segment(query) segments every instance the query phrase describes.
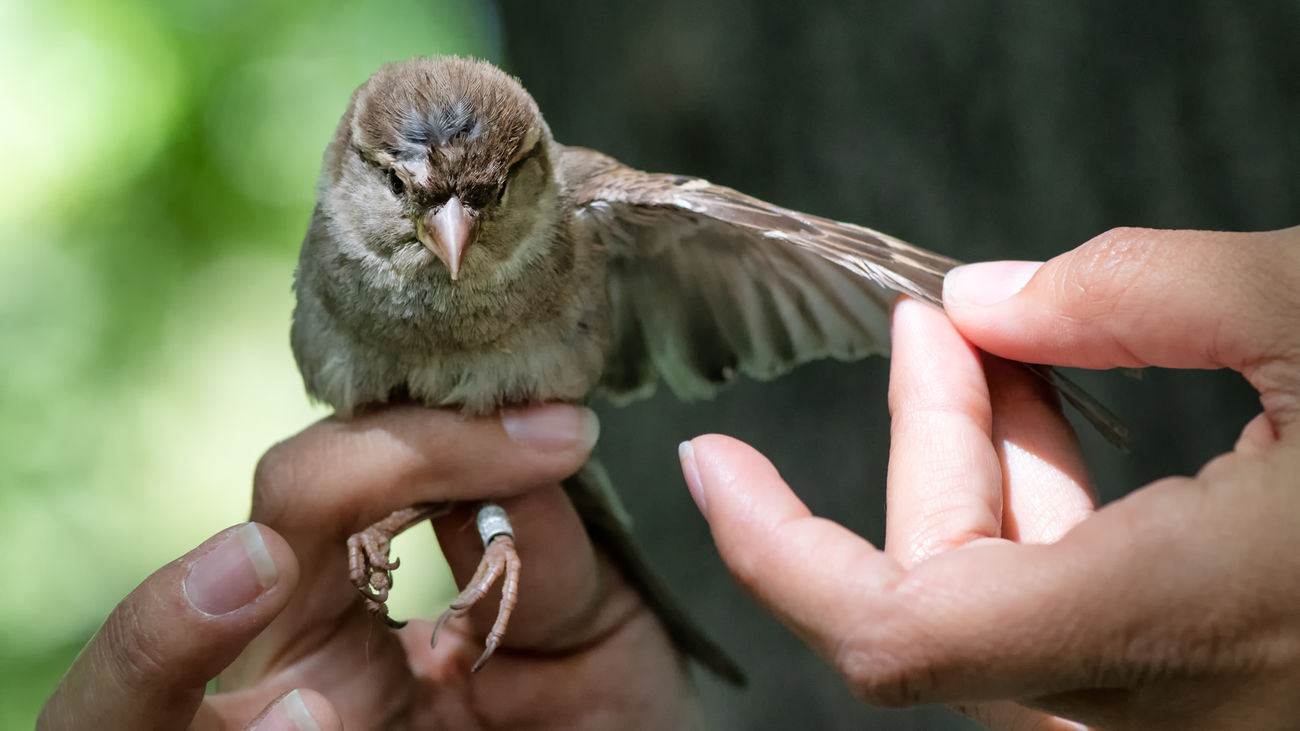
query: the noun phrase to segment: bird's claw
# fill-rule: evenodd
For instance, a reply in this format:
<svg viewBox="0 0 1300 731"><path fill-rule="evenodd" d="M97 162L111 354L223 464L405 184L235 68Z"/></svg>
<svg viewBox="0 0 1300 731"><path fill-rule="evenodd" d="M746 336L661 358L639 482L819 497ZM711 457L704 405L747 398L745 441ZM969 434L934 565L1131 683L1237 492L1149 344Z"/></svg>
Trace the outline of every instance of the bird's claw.
<svg viewBox="0 0 1300 731"><path fill-rule="evenodd" d="M485 649L473 666L473 672L481 669L501 643L517 600L521 564L515 545L512 528L503 509L493 503L484 503L476 513L476 524L484 544L484 555L469 583L436 622L430 641L431 646L435 645L439 633L449 619L465 615L502 577L502 594L496 619L485 641ZM446 507L441 504L425 504L398 511L348 539L349 578L365 599L367 609L393 628L400 628L406 624L389 618L386 603L393 581L391 572L400 566L399 559L389 559L392 538L412 525L441 513Z"/></svg>
<svg viewBox="0 0 1300 731"><path fill-rule="evenodd" d="M510 525L502 509L490 503L480 509L476 521L485 545L484 555L469 583L438 619L429 643L434 647L439 633L450 618L462 616L488 592L499 577L503 577L501 598L496 619L485 641L485 649L472 668L475 673L484 666L502 640L518 597L518 584L521 566Z"/></svg>
<svg viewBox="0 0 1300 731"><path fill-rule="evenodd" d="M405 625L388 617L386 602L393 584L392 571L400 567L400 559L390 559L391 540L409 527L441 513L446 507L440 504L423 504L397 511L366 529L348 538L349 576L351 582L365 598L367 609L380 617L391 626L398 627Z"/></svg>
<svg viewBox="0 0 1300 731"><path fill-rule="evenodd" d="M392 584L391 569L392 564L388 559L391 536L380 530L378 524L348 538L349 570L349 578L367 601L367 607L373 612L386 615L386 601Z"/></svg>

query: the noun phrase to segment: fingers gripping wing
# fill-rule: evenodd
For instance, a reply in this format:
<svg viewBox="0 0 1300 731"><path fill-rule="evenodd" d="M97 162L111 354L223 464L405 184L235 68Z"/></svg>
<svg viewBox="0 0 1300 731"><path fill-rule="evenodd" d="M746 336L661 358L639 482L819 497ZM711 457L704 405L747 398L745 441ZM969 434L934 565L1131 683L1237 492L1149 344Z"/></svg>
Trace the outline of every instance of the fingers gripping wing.
<svg viewBox="0 0 1300 731"><path fill-rule="evenodd" d="M941 306L943 275L960 263L870 229L785 209L695 177L637 172L602 154L580 148L564 148L564 162L570 197L579 221L606 245L610 258L609 290L614 322L613 347L602 386L616 402L648 395L660 376L680 398L709 397L738 370L758 379L772 378L803 362L827 356L846 360L888 351L888 308L895 291ZM1057 386L1063 396L1111 443L1126 449L1129 432L1113 414L1081 388L1048 366L1029 366L1032 371Z"/></svg>
<svg viewBox="0 0 1300 731"><path fill-rule="evenodd" d="M613 347L602 386L616 402L649 394L661 377L679 398L708 398L737 371L758 379L771 379L804 362L826 357L848 360L888 351L888 306L905 278L894 272L914 266L912 260L891 269L869 257L888 258L895 241L872 231L788 211L698 179L637 172L593 151L565 148L566 177L579 223L604 243L609 255L608 286L613 314ZM928 270L928 280L907 290L934 302L943 274ZM918 251L946 269L956 262Z"/></svg>

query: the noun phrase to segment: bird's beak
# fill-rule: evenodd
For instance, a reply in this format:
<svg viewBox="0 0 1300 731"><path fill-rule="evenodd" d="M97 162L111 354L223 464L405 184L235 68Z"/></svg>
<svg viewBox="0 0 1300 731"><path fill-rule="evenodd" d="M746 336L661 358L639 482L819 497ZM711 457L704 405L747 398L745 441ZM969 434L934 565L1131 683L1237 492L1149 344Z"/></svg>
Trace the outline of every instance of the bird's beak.
<svg viewBox="0 0 1300 731"><path fill-rule="evenodd" d="M439 208L428 211L417 221L417 235L421 243L440 259L447 267L452 280L457 280L462 256L473 230L474 220L467 208L457 197L452 196Z"/></svg>

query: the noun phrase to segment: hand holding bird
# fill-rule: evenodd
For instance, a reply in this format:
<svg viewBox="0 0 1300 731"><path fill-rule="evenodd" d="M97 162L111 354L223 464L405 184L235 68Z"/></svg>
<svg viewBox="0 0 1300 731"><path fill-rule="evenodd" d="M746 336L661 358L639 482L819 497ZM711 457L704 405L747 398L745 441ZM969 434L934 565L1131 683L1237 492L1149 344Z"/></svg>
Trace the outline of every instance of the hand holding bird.
<svg viewBox="0 0 1300 731"><path fill-rule="evenodd" d="M356 91L325 155L318 201L299 261L292 343L308 391L346 418L366 406L404 401L457 408L470 417L517 405L556 401L580 402L597 392L621 403L648 395L661 379L679 398L706 398L739 373L767 380L815 358L851 359L888 352L887 312L896 291L938 304L944 274L958 263L867 228L791 211L697 178L639 172L597 152L557 144L536 105L516 80L487 63L455 58L417 59L384 67ZM739 672L676 605L635 548L618 500L597 466L565 483L590 533L657 612L680 647L726 677L739 680ZM387 547L392 535L445 509L444 505L421 505L402 511L351 540L352 578L381 615L391 578ZM480 572L451 607L454 614L466 611L501 573L508 589L519 581L513 534L507 529L483 536L487 553ZM1093 400L1046 369L1038 369L1105 434L1122 442L1122 427ZM506 629L513 593L506 592L498 625L486 640L485 661Z"/></svg>
<svg viewBox="0 0 1300 731"><path fill-rule="evenodd" d="M257 465L251 521L226 530L146 578L113 612L48 701L36 727L44 731L93 728L99 731L200 728L392 729L500 728L629 729L700 728L699 707L686 668L661 624L612 564L593 547L558 481L584 464L593 442L592 414L582 408L558 404L470 420L446 410L394 407L346 421L329 417L271 448ZM525 573L521 588L529 599L516 613L507 646L469 683L471 660L493 617L476 613L449 629L437 648L428 647L431 622L415 622L400 632L380 632L346 576L345 538L415 499L461 500L489 496L502 501L530 540L520 545L524 559L550 570ZM467 520L463 512L439 526L453 574L465 579L479 558L477 538L458 528Z"/></svg>

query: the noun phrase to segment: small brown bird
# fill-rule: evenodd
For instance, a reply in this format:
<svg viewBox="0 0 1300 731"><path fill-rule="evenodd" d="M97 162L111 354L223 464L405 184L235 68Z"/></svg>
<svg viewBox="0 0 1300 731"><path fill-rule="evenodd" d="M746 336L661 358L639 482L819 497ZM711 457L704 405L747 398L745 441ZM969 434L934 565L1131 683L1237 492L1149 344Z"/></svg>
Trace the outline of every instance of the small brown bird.
<svg viewBox="0 0 1300 731"><path fill-rule="evenodd" d="M292 346L308 391L346 417L360 406L407 400L481 415L511 405L556 401L579 402L598 392L621 404L648 395L661 379L681 399L707 398L738 373L769 380L806 361L827 357L849 360L888 351L888 309L896 291L940 305L942 279L957 262L869 229L780 208L695 177L639 172L595 151L556 144L533 99L516 80L485 61L436 57L386 65L356 90L324 157L319 196L297 269ZM592 465L564 485L593 537L658 614L680 649L737 682L741 673L672 600L634 546L621 508L600 469ZM479 666L499 643L514 602L519 566L509 525L500 508L488 504L478 514L486 552L477 574L442 618L465 611L504 573L502 606ZM352 579L381 614L391 581L388 540L445 507L423 504L395 514L350 540ZM1108 437L1122 442L1124 428L1091 398L1047 369L1037 368Z"/></svg>

